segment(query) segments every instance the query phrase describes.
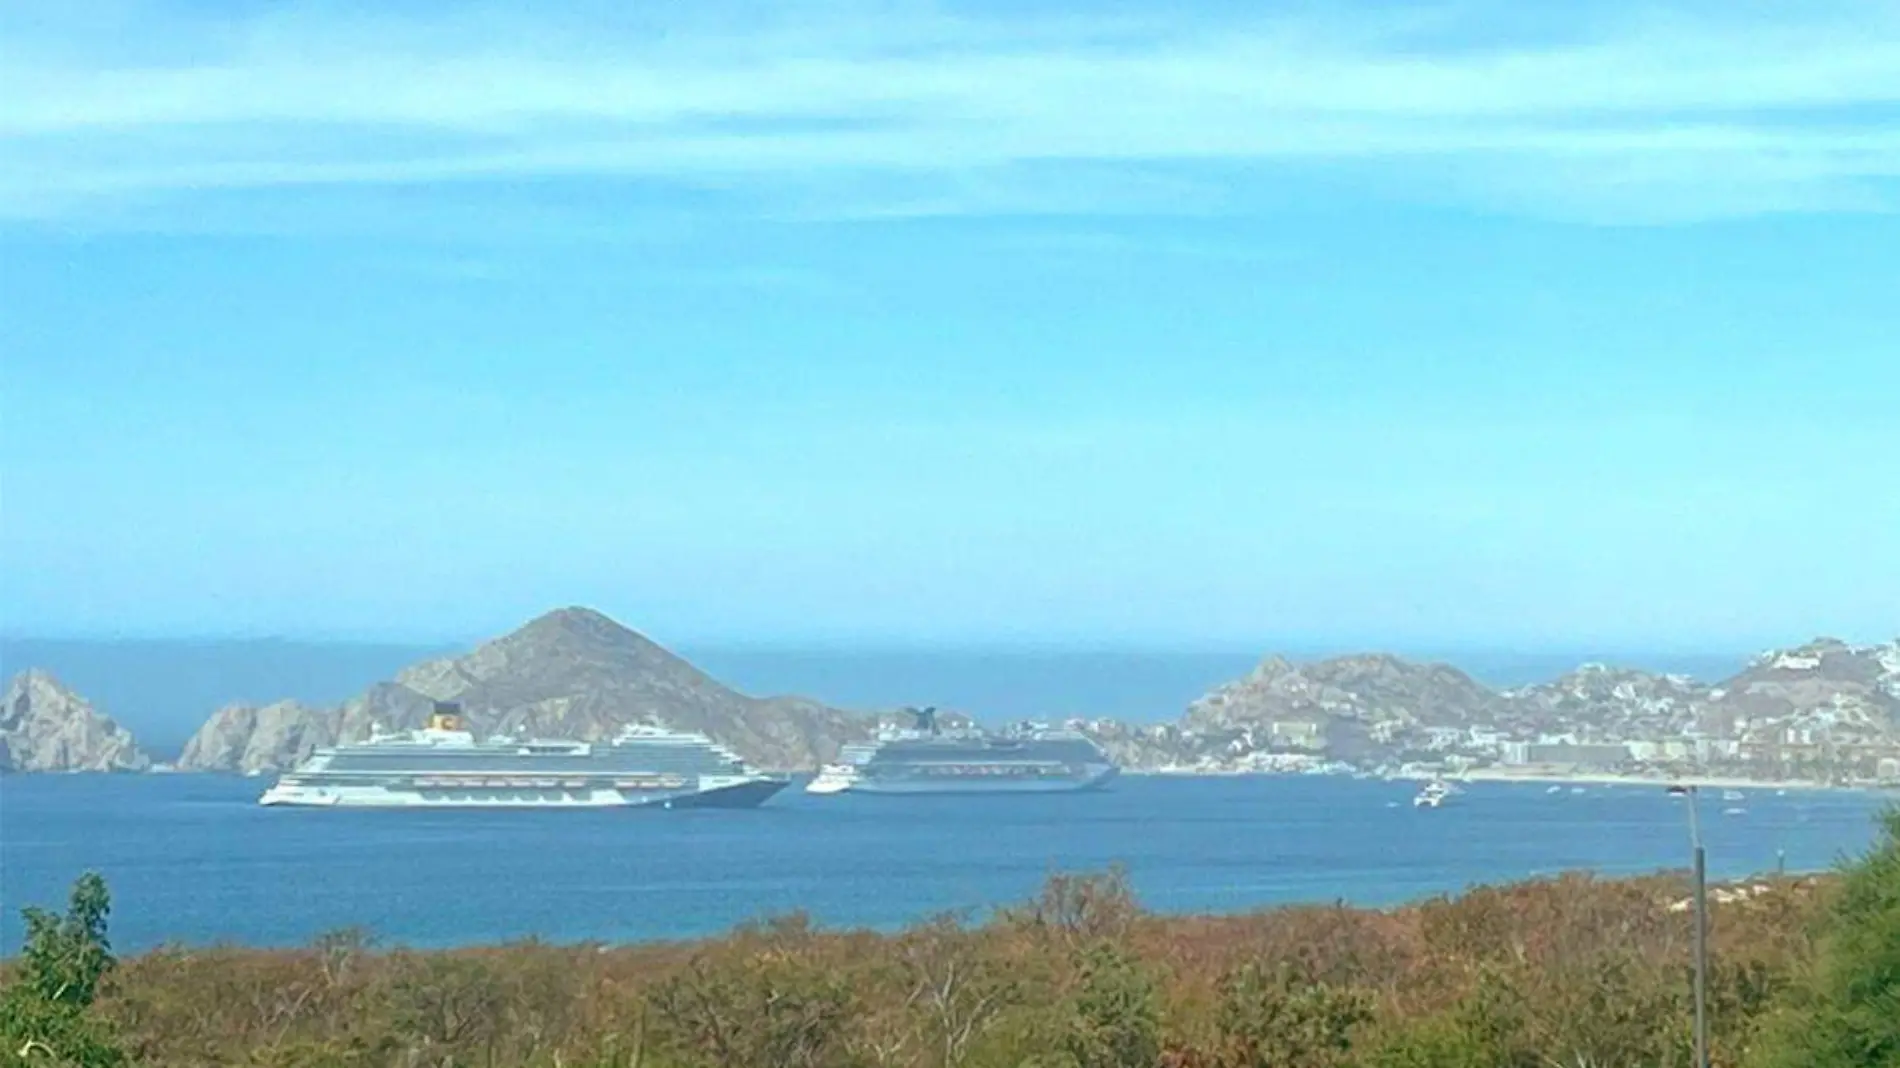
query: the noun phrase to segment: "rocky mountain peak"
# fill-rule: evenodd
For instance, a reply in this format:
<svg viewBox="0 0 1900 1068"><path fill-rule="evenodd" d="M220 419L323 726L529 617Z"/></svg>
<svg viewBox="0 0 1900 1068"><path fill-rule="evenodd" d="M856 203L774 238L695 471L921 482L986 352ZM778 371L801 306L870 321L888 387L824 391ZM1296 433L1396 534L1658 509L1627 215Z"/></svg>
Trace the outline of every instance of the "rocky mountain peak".
<svg viewBox="0 0 1900 1068"><path fill-rule="evenodd" d="M126 730L44 670L28 669L15 676L0 699L0 771L132 771L148 769L152 762Z"/></svg>
<svg viewBox="0 0 1900 1068"><path fill-rule="evenodd" d="M1716 691L1712 719L1720 727L1747 739L1825 728L1835 738L1870 738L1900 734L1900 645L1857 647L1835 638L1819 638L1794 648L1765 652Z"/></svg>
<svg viewBox="0 0 1900 1068"><path fill-rule="evenodd" d="M433 701L456 700L476 732L596 740L609 737L631 723L653 723L703 732L759 765L778 768L812 767L833 756L843 742L866 734L867 724L846 713L794 698L753 698L731 690L637 632L592 609L571 607L544 614L514 631L462 654L413 665L337 709L311 710L285 703L260 709L241 707L223 710L203 727L183 763L191 767L256 770L290 766L317 745L365 739L375 724L396 730L421 724Z"/></svg>
<svg viewBox="0 0 1900 1068"><path fill-rule="evenodd" d="M511 633L485 643L466 654L424 662L402 671L395 681L436 700L460 700L476 689L491 685L505 688L516 701L537 700L582 686L587 680L608 685L628 673L669 680L669 685L690 688L712 684L698 670L635 631L594 610L582 607L568 607L541 615Z"/></svg>
<svg viewBox="0 0 1900 1068"><path fill-rule="evenodd" d="M1808 678L1824 678L1830 680L1871 684L1884 673L1879 647L1858 648L1835 638L1818 638L1799 646L1765 652L1756 657L1746 669L1728 684L1732 690L1737 683L1744 685L1765 682L1793 682Z"/></svg>
<svg viewBox="0 0 1900 1068"><path fill-rule="evenodd" d="M1278 678L1297 672L1297 667L1289 660L1280 654L1270 654L1259 661L1250 673L1250 678L1264 681Z"/></svg>
<svg viewBox="0 0 1900 1068"><path fill-rule="evenodd" d="M1676 734L1690 727L1712 696L1709 688L1684 675L1669 675L1599 663L1585 664L1553 680L1506 691L1501 712L1502 724L1519 734L1616 732L1625 724L1642 723L1645 731Z"/></svg>
<svg viewBox="0 0 1900 1068"><path fill-rule="evenodd" d="M1261 722L1322 723L1332 719L1367 720L1389 716L1431 722L1462 722L1492 706L1497 698L1493 692L1450 665L1412 662L1388 653L1344 655L1298 666L1279 656L1266 657L1247 677L1217 688L1189 706L1185 723L1203 729L1221 729Z"/></svg>
<svg viewBox="0 0 1900 1068"><path fill-rule="evenodd" d="M1399 685L1416 684L1452 688L1473 693L1490 691L1458 669L1445 663L1412 661L1387 653L1368 653L1333 657L1307 666L1303 670L1308 676L1338 685Z"/></svg>
<svg viewBox="0 0 1900 1068"><path fill-rule="evenodd" d="M569 606L543 614L499 640L548 650L570 652L643 649L654 645L644 636L596 610L582 606Z"/></svg>
<svg viewBox="0 0 1900 1068"><path fill-rule="evenodd" d="M76 697L71 690L66 687L50 672L42 668L30 667L18 672L10 682L7 693L7 704L10 709L15 698L20 696L50 698L59 696Z"/></svg>
<svg viewBox="0 0 1900 1068"><path fill-rule="evenodd" d="M1668 693L1685 695L1702 693L1707 689L1686 675L1660 674L1640 669L1626 668L1600 663L1587 663L1550 682L1524 688L1519 693L1535 691L1541 688L1557 690L1577 695L1626 696Z"/></svg>

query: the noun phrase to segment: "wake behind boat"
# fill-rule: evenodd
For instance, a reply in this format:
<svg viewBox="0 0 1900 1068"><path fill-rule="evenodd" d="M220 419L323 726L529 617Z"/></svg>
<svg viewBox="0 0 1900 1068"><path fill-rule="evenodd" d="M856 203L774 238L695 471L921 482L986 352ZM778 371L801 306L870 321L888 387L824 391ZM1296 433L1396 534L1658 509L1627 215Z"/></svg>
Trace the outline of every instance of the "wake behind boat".
<svg viewBox="0 0 1900 1068"><path fill-rule="evenodd" d="M757 773L732 752L700 734L642 725L630 726L606 743L497 737L479 741L463 726L458 705L438 702L426 728L392 734L375 733L369 741L319 749L264 792L258 803L268 806L412 808L419 807L549 808L658 806L663 807L754 807L785 787L787 779Z"/></svg>
<svg viewBox="0 0 1900 1068"><path fill-rule="evenodd" d="M916 726L882 730L875 741L844 746L838 762L825 767L805 790L819 795L849 792L896 794L1071 792L1099 787L1117 775L1118 768L1094 742L1074 730L1028 725L994 735L972 728L945 730L938 724L933 708L911 710Z"/></svg>

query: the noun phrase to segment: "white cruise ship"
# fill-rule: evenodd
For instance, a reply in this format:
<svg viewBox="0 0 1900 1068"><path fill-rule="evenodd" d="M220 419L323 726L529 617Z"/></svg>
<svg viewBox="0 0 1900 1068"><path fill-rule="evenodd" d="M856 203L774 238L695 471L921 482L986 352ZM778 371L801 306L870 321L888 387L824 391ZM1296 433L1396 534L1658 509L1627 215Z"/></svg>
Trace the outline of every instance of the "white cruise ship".
<svg viewBox="0 0 1900 1068"><path fill-rule="evenodd" d="M425 807L551 808L652 806L663 807L754 807L785 788L786 778L757 773L732 752L702 735L649 726L631 726L606 743L492 737L478 742L464 726L457 706L439 702L425 729L389 734L376 733L366 742L319 749L265 791L258 803L269 806L412 808Z"/></svg>
<svg viewBox="0 0 1900 1068"><path fill-rule="evenodd" d="M974 728L944 730L938 725L934 708L911 709L916 727L882 729L874 741L844 746L837 763L825 766L805 790L813 794L865 793L885 794L1030 793L1071 792L1101 788L1118 774L1117 767L1097 745L1076 731L1029 723L995 736Z"/></svg>

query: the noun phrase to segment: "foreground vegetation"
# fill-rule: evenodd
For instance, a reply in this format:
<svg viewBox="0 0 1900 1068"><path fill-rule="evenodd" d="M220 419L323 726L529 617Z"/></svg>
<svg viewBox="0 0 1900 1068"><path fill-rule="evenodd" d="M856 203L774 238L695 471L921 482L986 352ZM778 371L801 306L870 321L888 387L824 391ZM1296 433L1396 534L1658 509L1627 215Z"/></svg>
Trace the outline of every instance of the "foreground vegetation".
<svg viewBox="0 0 1900 1068"><path fill-rule="evenodd" d="M1691 1065L1690 924L1680 877L1604 881L1581 876L1484 889L1391 911L1312 906L1231 917L1163 917L1142 912L1119 875L1052 878L1037 899L972 926L946 917L894 935L819 932L797 917L766 922L705 943L624 948L527 944L453 952L378 951L356 933L334 934L303 950L164 949L114 963L106 939L107 892L96 876L81 879L64 918L29 910L29 944L0 991L0 1065L153 1066L628 1068L909 1068L1666 1068ZM1874 851L1835 877L1769 881L1764 891L1714 907L1710 991L1713 1063L1748 1068L1900 1068L1900 813L1892 814Z"/></svg>

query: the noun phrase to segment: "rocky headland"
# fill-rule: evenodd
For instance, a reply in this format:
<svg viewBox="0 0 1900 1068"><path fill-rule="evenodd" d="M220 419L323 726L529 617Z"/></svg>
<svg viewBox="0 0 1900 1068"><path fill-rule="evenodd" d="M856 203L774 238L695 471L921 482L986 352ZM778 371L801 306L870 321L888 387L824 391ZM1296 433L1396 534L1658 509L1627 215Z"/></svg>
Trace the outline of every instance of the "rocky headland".
<svg viewBox="0 0 1900 1068"><path fill-rule="evenodd" d="M141 771L152 767L152 760L137 744L132 734L44 670L28 669L11 679L0 705L0 772L105 771Z"/></svg>

